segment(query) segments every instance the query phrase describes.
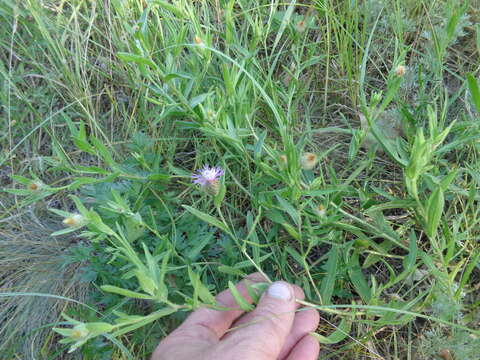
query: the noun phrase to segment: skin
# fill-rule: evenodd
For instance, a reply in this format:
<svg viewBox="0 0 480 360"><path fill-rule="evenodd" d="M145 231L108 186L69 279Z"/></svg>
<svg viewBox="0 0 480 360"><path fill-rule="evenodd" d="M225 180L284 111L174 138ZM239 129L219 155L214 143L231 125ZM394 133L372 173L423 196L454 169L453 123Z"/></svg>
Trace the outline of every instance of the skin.
<svg viewBox="0 0 480 360"><path fill-rule="evenodd" d="M201 308L192 313L177 329L160 342L152 356L152 360L189 360L198 359L221 360L317 360L319 352L319 343L308 333L316 330L319 322L319 313L314 309L301 309L294 299L304 299L304 293L300 287L283 282L277 282L286 286L289 299L282 299L272 295L271 287L265 292L254 310L247 313L239 309L229 290L224 291L216 297L218 303L233 310L223 311ZM248 302L252 302L244 285L248 282L261 282L266 281L259 273L249 275L237 285L237 289Z"/></svg>

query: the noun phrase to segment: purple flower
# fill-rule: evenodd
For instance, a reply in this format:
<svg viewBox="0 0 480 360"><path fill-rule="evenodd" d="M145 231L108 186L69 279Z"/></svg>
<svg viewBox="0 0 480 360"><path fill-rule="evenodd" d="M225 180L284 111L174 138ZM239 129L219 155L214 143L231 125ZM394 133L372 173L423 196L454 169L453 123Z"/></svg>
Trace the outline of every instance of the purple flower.
<svg viewBox="0 0 480 360"><path fill-rule="evenodd" d="M219 178L224 174L224 170L219 167L210 167L209 165L205 165L202 169L196 171L198 172L192 175L193 183L198 184L208 193L212 195L216 195L218 193L220 184L219 183Z"/></svg>

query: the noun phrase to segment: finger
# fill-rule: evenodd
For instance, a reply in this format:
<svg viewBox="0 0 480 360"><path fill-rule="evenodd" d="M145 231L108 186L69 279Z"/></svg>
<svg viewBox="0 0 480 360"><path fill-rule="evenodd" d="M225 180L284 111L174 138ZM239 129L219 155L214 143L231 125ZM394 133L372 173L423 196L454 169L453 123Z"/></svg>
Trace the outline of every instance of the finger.
<svg viewBox="0 0 480 360"><path fill-rule="evenodd" d="M278 358L283 359L287 357L287 356L298 342L309 333L316 330L318 326L319 320L319 314L317 310L313 309L300 309L296 314L294 320L291 331L288 336Z"/></svg>
<svg viewBox="0 0 480 360"><path fill-rule="evenodd" d="M257 314L255 312L252 312L245 314L237 320L236 320L232 326L233 330L234 329L238 327L241 327L242 325L251 323L254 318ZM303 290L298 286L296 285L292 285L294 292L295 299L303 300L305 297ZM227 332L224 337L223 339L225 339L231 336L234 332ZM300 306L297 302L296 304L295 304L297 308Z"/></svg>
<svg viewBox="0 0 480 360"><path fill-rule="evenodd" d="M256 308L252 313L251 322L244 324L239 328L233 331L231 336L221 341L222 347L227 349L235 347L245 355L244 358L267 359L277 359L280 352L291 329L294 319L296 306L293 287L289 284L282 281L272 283L262 297Z"/></svg>
<svg viewBox="0 0 480 360"><path fill-rule="evenodd" d="M318 341L314 337L310 335L306 335L294 346L290 354L286 360L317 360L319 354L320 348Z"/></svg>
<svg viewBox="0 0 480 360"><path fill-rule="evenodd" d="M188 330L195 334L198 330L203 333L207 330L210 334L206 336L211 336L217 340L224 335L231 325L238 317L242 315L244 311L239 308L229 289L226 290L217 295L216 299L218 304L224 307L233 309L234 310L219 311L206 308L201 308L192 313L177 330L182 331ZM248 276L238 284L236 286L237 289L242 296L248 303L252 303L252 300L249 295L246 286L248 283L261 282L266 280L260 273L255 273Z"/></svg>

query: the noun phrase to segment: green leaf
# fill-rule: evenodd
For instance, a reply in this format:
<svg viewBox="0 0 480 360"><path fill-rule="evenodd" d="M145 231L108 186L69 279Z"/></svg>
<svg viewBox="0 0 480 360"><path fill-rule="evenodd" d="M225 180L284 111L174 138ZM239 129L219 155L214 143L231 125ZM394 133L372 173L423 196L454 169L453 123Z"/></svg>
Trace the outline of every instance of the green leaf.
<svg viewBox="0 0 480 360"><path fill-rule="evenodd" d="M443 191L439 185L436 190L431 194L427 202L426 211L426 233L429 238L435 238L437 233L443 210L444 206L444 198Z"/></svg>
<svg viewBox="0 0 480 360"><path fill-rule="evenodd" d="M300 255L296 250L289 246L286 246L285 249L295 260L301 267L306 268L307 268L307 265L303 256Z"/></svg>
<svg viewBox="0 0 480 360"><path fill-rule="evenodd" d="M170 12L176 16L176 17L181 19L185 17L185 16L183 12L178 5L176 6L172 4L165 1L159 0L155 0L154 3L154 4L159 6L164 9Z"/></svg>
<svg viewBox="0 0 480 360"><path fill-rule="evenodd" d="M300 221L300 217L298 211L287 201L281 197L277 195L276 196L276 197L282 209L288 213L296 225L299 225Z"/></svg>
<svg viewBox="0 0 480 360"><path fill-rule="evenodd" d="M135 270L134 273L137 278L141 288L145 292L153 296L154 295L157 288L157 287L154 281L146 274L140 270Z"/></svg>
<svg viewBox="0 0 480 360"><path fill-rule="evenodd" d="M187 205L183 205L181 206L195 216L211 225L216 227L220 229L225 232L229 233L229 229L220 221L214 217Z"/></svg>
<svg viewBox="0 0 480 360"><path fill-rule="evenodd" d="M104 144L100 142L97 138L92 135L90 139L92 143L96 149L98 153L105 162L106 164L112 168L114 168L116 165L110 153L110 152Z"/></svg>
<svg viewBox="0 0 480 360"><path fill-rule="evenodd" d="M339 325L335 331L333 333L326 337L316 333L310 333L322 344L335 344L340 342L346 338L349 334L351 327L352 323L351 320L343 319L342 319Z"/></svg>
<svg viewBox="0 0 480 360"><path fill-rule="evenodd" d="M195 292L202 301L207 304L215 304L215 298L210 292L208 289L202 282L199 275L194 272L191 268L192 267L188 267L188 273L192 287L193 287Z"/></svg>
<svg viewBox="0 0 480 360"><path fill-rule="evenodd" d="M217 207L219 207L222 203L224 199L226 192L226 187L224 183L220 184L220 188L218 193L214 198L214 205Z"/></svg>
<svg viewBox="0 0 480 360"><path fill-rule="evenodd" d="M358 252L354 252L354 254L352 255L348 264L348 272L351 282L363 300L364 302L368 303L371 298L371 290L361 270L359 263L359 256Z"/></svg>
<svg viewBox="0 0 480 360"><path fill-rule="evenodd" d="M326 266L326 275L323 279L321 285L320 292L322 296L322 301L323 305L327 305L331 303L331 299L334 289L335 281L337 276L338 256L338 248L334 245L329 252L328 259Z"/></svg>
<svg viewBox="0 0 480 360"><path fill-rule="evenodd" d="M194 246L186 253L186 257L191 260L195 261L203 249L204 248L208 245L213 238L214 234L215 233L211 232L206 234L202 237L197 239L197 240Z"/></svg>
<svg viewBox="0 0 480 360"><path fill-rule="evenodd" d="M108 285L104 285L100 287L103 291L104 291L124 296L132 298L143 299L148 299L146 300L152 299L152 297L148 295L121 288L116 286Z"/></svg>
<svg viewBox="0 0 480 360"><path fill-rule="evenodd" d="M154 68L156 67L156 64L151 60L143 56L135 54L123 52L118 52L117 55L122 61L127 62L133 62L137 64L146 65L147 65Z"/></svg>
<svg viewBox="0 0 480 360"><path fill-rule="evenodd" d="M189 105L192 109L194 108L205 100L210 94L209 93L205 93L200 95L193 97L195 98L190 99L189 104Z"/></svg>
<svg viewBox="0 0 480 360"><path fill-rule="evenodd" d="M477 81L473 75L471 74L467 74L467 80L472 99L475 105L477 112L480 113L480 89Z"/></svg>
<svg viewBox="0 0 480 360"><path fill-rule="evenodd" d="M248 303L239 292L235 285L230 281L228 283L229 289L236 302L242 310L243 310L248 312L253 310L254 306Z"/></svg>
<svg viewBox="0 0 480 360"><path fill-rule="evenodd" d="M239 269L230 266L224 265L222 265L217 268L217 269L219 272L227 274L236 276L245 277L246 275L244 272Z"/></svg>
<svg viewBox="0 0 480 360"><path fill-rule="evenodd" d="M92 322L90 323L86 323L85 326L87 330L91 332L93 336L96 336L103 333L108 333L112 331L114 327L110 324L103 322Z"/></svg>

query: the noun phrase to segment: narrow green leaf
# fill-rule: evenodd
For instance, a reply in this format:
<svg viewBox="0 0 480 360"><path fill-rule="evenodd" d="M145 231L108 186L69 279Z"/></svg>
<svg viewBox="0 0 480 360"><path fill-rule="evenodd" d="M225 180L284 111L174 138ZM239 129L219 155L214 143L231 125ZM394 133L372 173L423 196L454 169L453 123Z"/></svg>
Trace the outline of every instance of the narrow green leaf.
<svg viewBox="0 0 480 360"><path fill-rule="evenodd" d="M246 275L244 272L239 269L230 266L224 265L222 265L217 268L217 269L219 272L227 274L236 276L245 277Z"/></svg>
<svg viewBox="0 0 480 360"><path fill-rule="evenodd" d="M316 333L310 333L322 344L335 344L340 342L346 338L348 336L351 329L352 322L348 319L342 319L339 325L335 331L333 333L326 337Z"/></svg>
<svg viewBox="0 0 480 360"><path fill-rule="evenodd" d="M441 190L440 185L430 196L427 202L426 211L427 216L426 221L426 232L429 238L435 238L437 233L443 210L444 206L444 197L442 189Z"/></svg>
<svg viewBox="0 0 480 360"><path fill-rule="evenodd" d="M477 81L473 75L471 74L467 74L467 80L472 99L475 105L477 112L480 113L480 89Z"/></svg>
<svg viewBox="0 0 480 360"><path fill-rule="evenodd" d="M127 62L133 62L137 64L146 65L150 66L154 68L156 67L155 63L151 60L143 56L135 54L123 52L118 52L117 55L122 61Z"/></svg>
<svg viewBox="0 0 480 360"><path fill-rule="evenodd" d="M287 212L297 226L300 222L300 217L298 211L287 201L281 197L277 195L276 196L276 197L282 209Z"/></svg>
<svg viewBox="0 0 480 360"><path fill-rule="evenodd" d="M211 225L216 227L227 233L229 232L229 229L220 221L214 217L187 205L183 205L181 206L195 216Z"/></svg>
<svg viewBox="0 0 480 360"><path fill-rule="evenodd" d="M325 270L327 275L323 279L321 285L320 292L322 297L322 301L323 305L327 305L331 303L331 298L334 290L335 282L337 276L338 256L338 248L334 245L329 252L328 259Z"/></svg>
<svg viewBox="0 0 480 360"><path fill-rule="evenodd" d="M116 286L108 285L104 285L100 287L100 288L104 291L124 296L132 298L145 299L152 299L152 297L146 294L144 294L125 289Z"/></svg>
<svg viewBox="0 0 480 360"><path fill-rule="evenodd" d="M351 257L348 266L348 272L351 282L365 303L369 303L371 296L371 290L361 270L359 263L359 255L356 251Z"/></svg>
<svg viewBox="0 0 480 360"><path fill-rule="evenodd" d="M307 268L307 266L304 257L299 254L296 250L289 246L286 246L285 249L294 259L301 267L306 268Z"/></svg>
<svg viewBox="0 0 480 360"><path fill-rule="evenodd" d="M246 311L248 312L253 310L254 306L248 303L239 292L235 285L230 281L228 283L229 289L236 302L242 310Z"/></svg>

